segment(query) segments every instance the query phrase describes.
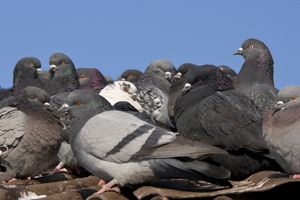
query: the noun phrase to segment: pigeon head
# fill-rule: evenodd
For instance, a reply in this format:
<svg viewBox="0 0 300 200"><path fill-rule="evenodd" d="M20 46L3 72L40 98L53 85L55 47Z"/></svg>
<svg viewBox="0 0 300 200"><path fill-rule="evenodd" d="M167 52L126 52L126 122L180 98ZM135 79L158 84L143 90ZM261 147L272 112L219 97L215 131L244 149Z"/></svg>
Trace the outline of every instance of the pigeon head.
<svg viewBox="0 0 300 200"><path fill-rule="evenodd" d="M277 109L276 108L280 110L287 109L294 109L299 107L300 105L300 86L298 85L291 85L283 88L278 94L278 100L277 105L273 108Z"/></svg>
<svg viewBox="0 0 300 200"><path fill-rule="evenodd" d="M215 91L219 91L233 89L233 83L231 79L220 69L217 67L213 65L204 65L200 66L196 66L192 68L188 71L187 76L186 84L183 90L184 91L191 89L197 88L202 89L206 89L210 88L214 90Z"/></svg>
<svg viewBox="0 0 300 200"><path fill-rule="evenodd" d="M176 69L172 63L168 60L166 59L162 59L160 60L156 60L152 61L146 69L144 73L146 75L151 74L155 74L160 76L170 81L173 76L175 75L177 70Z"/></svg>
<svg viewBox="0 0 300 200"><path fill-rule="evenodd" d="M17 107L21 110L39 109L40 108L44 109L45 107L47 108L49 104L50 98L49 94L44 90L43 89L32 86L29 86L25 88L12 100L11 105L12 106Z"/></svg>
<svg viewBox="0 0 300 200"><path fill-rule="evenodd" d="M252 38L251 39L247 39L247 40L243 42L242 46L238 50L234 52L234 55L242 55L246 61L249 58L262 54L269 54L271 58L272 58L271 54L268 48L262 41Z"/></svg>
<svg viewBox="0 0 300 200"><path fill-rule="evenodd" d="M120 80L132 82L133 83L138 81L143 73L141 71L134 69L129 69L125 71L121 74L120 79Z"/></svg>
<svg viewBox="0 0 300 200"><path fill-rule="evenodd" d="M78 68L76 69L80 84L80 89L86 89L84 90L94 91L99 93L101 89L103 89L106 85L106 81L104 77L101 72L97 69L93 68Z"/></svg>
<svg viewBox="0 0 300 200"><path fill-rule="evenodd" d="M80 84L78 78L75 67L73 63L69 57L62 53L55 53L50 57L49 62L50 66L49 73L49 78L47 82L44 87L47 92L51 95L53 95L57 93L65 92L69 92L79 88Z"/></svg>
<svg viewBox="0 0 300 200"><path fill-rule="evenodd" d="M13 85L12 90L17 90L16 93L20 92L23 89L27 86L39 86L38 79L37 81L39 70L40 72L41 64L40 62L37 58L33 57L25 57L20 60L19 60L14 69L13 75L14 75L13 81Z"/></svg>
<svg viewBox="0 0 300 200"><path fill-rule="evenodd" d="M103 97L93 92L86 90L79 89L73 91L69 94L65 100L65 102L59 111L69 115L71 119L75 121L78 120L82 120L86 121L87 120L91 117L102 112L109 110L114 110L114 107Z"/></svg>

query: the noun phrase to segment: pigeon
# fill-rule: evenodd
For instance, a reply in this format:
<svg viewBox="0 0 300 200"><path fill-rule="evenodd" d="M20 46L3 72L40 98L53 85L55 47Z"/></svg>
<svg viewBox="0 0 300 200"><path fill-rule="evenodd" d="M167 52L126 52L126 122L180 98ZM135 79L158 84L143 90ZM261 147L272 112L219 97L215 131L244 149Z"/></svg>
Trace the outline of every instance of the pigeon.
<svg viewBox="0 0 300 200"><path fill-rule="evenodd" d="M169 128L174 128L174 126L170 120L168 113L167 107L168 105L168 94L164 92L154 85L149 84L145 83L134 83L137 88L136 97L132 98L139 103L143 109L144 110L157 122L163 125L159 127L165 126Z"/></svg>
<svg viewBox="0 0 300 200"><path fill-rule="evenodd" d="M51 96L57 93L67 92L71 92L72 91L80 88L80 85L75 67L71 59L66 55L62 53L56 53L52 54L49 60L50 67L49 72L49 78L47 82L44 87L46 92Z"/></svg>
<svg viewBox="0 0 300 200"><path fill-rule="evenodd" d="M129 69L125 70L117 80L129 81L130 82L134 83L138 81L143 74L141 71L134 69Z"/></svg>
<svg viewBox="0 0 300 200"><path fill-rule="evenodd" d="M174 118L174 107L177 97L180 95L183 88L186 82L186 76L185 76L189 69L197 65L190 63L184 63L186 64L182 64L177 70L177 74L173 77L172 82L168 96L168 105L167 103L168 114L171 122L176 128L176 124Z"/></svg>
<svg viewBox="0 0 300 200"><path fill-rule="evenodd" d="M51 96L50 104L51 110L55 111L59 109L63 103L67 95L72 91L80 88L80 85L76 70L74 65L71 59L66 55L62 53L55 53L50 56L49 62L50 66L49 73L49 77L44 87L45 91Z"/></svg>
<svg viewBox="0 0 300 200"><path fill-rule="evenodd" d="M172 77L177 73L176 69L170 61L165 59L160 59L162 60L156 60L152 61L146 69L142 76L140 78L138 82L139 83L145 83L153 85L157 87L167 95L170 89Z"/></svg>
<svg viewBox="0 0 300 200"><path fill-rule="evenodd" d="M140 112L143 112L143 108L142 107L138 102L133 99L133 97L137 95L137 93L136 95L137 90L136 86L132 83L127 81L116 81L112 84L110 84L106 86L100 91L99 95L103 96L104 97L113 105L118 102L121 101L126 101L130 103L133 106Z"/></svg>
<svg viewBox="0 0 300 200"><path fill-rule="evenodd" d="M196 66L190 69L187 74L186 83L180 96L178 97L174 107L176 127L180 135L186 138L199 141L210 144L228 151L228 155L218 155L212 160L225 168L231 171L233 180L240 180L247 177L256 172L269 167L273 164L278 167L275 161L269 157L271 157L262 135L262 124L264 115L255 105L251 99L238 91L234 90L233 83L229 77L221 70L217 67L212 65L204 65L200 66Z"/></svg>
<svg viewBox="0 0 300 200"><path fill-rule="evenodd" d="M292 176L292 177L299 178L300 168L300 158L299 149L300 141L298 136L300 127L300 85L291 85L285 87L279 91L278 96L278 103L274 106L266 113L263 124L263 135L268 145L270 152L282 168L284 172Z"/></svg>
<svg viewBox="0 0 300 200"><path fill-rule="evenodd" d="M39 174L57 161L56 155L61 144L61 127L59 118L52 112L46 109L47 106L50 99L49 95L42 89L32 86L28 86L21 91L13 107L5 107L0 110L0 148L1 152L0 159L0 181L8 181L14 178L34 177Z"/></svg>
<svg viewBox="0 0 300 200"><path fill-rule="evenodd" d="M277 97L278 89L275 88L274 84L274 80L273 76L274 70L273 64L274 64L272 56L267 46L262 42L256 39L247 39L238 50L234 52L234 55L241 55L244 57L245 61L240 71L234 80L234 88L239 91L251 98L255 103L258 108L265 114L271 107L275 105L277 101Z"/></svg>
<svg viewBox="0 0 300 200"><path fill-rule="evenodd" d="M174 133L147 123L132 115L125 112L115 110L107 100L101 96L85 90L76 90L70 93L60 111L69 116L72 121L71 132L71 144L74 154L78 160L79 164L92 174L104 180L107 184L100 189L99 193L114 190L120 191L114 185L123 186L127 184L135 185L136 184L145 183L161 179L182 178L194 180L204 180L227 187L232 186L228 180L230 176L230 172L222 168L200 161L204 158L213 154L224 154L226 152L218 148L198 142L191 141L178 136Z"/></svg>
<svg viewBox="0 0 300 200"><path fill-rule="evenodd" d="M77 68L76 70L79 78L80 85L80 89L85 89L94 92L99 93L101 89L103 89L106 85L106 81L104 77L101 72L97 69L93 68Z"/></svg>
<svg viewBox="0 0 300 200"><path fill-rule="evenodd" d="M21 91L23 89L28 86L33 86L42 88L43 87L43 83L39 80L39 74L41 70L41 64L39 60L37 58L33 57L24 57L18 61L14 68L13 75L13 86L9 89L1 89L0 92L0 108L2 108L9 105L12 100L14 96L18 95Z"/></svg>

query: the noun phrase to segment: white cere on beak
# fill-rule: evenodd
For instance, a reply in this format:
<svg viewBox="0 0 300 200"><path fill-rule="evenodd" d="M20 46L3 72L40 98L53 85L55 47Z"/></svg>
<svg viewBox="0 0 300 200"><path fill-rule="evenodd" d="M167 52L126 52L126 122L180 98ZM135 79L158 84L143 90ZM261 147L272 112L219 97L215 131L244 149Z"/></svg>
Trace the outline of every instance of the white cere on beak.
<svg viewBox="0 0 300 200"><path fill-rule="evenodd" d="M282 101L278 101L276 105L276 106L280 106L284 104L284 102Z"/></svg>
<svg viewBox="0 0 300 200"><path fill-rule="evenodd" d="M50 70L55 70L57 66L55 65L50 65Z"/></svg>
<svg viewBox="0 0 300 200"><path fill-rule="evenodd" d="M36 69L38 74L42 74L42 70L39 68Z"/></svg>
<svg viewBox="0 0 300 200"><path fill-rule="evenodd" d="M64 108L68 108L69 106L69 105L65 103L61 106Z"/></svg>
<svg viewBox="0 0 300 200"><path fill-rule="evenodd" d="M171 78L171 73L169 72L165 72L166 79L167 78Z"/></svg>
<svg viewBox="0 0 300 200"><path fill-rule="evenodd" d="M184 89L183 87L182 91L186 91L186 90L190 89L191 85L190 83L186 83L184 86Z"/></svg>
<svg viewBox="0 0 300 200"><path fill-rule="evenodd" d="M243 51L243 48L239 48L238 51Z"/></svg>

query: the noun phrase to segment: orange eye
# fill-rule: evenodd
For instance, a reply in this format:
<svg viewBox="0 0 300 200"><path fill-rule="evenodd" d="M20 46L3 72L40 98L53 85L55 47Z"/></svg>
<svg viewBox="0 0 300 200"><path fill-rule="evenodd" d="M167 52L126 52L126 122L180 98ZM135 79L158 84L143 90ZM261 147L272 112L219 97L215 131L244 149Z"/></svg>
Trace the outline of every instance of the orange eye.
<svg viewBox="0 0 300 200"><path fill-rule="evenodd" d="M132 78L132 75L129 75L128 78Z"/></svg>
<svg viewBox="0 0 300 200"><path fill-rule="evenodd" d="M61 65L62 65L66 62L63 61L61 61Z"/></svg>
<svg viewBox="0 0 300 200"><path fill-rule="evenodd" d="M162 71L162 68L160 67L157 68L161 71Z"/></svg>
<svg viewBox="0 0 300 200"><path fill-rule="evenodd" d="M291 100L296 100L298 98L296 97L292 97Z"/></svg>
<svg viewBox="0 0 300 200"><path fill-rule="evenodd" d="M85 77L83 74L80 78L80 79L84 79Z"/></svg>
<svg viewBox="0 0 300 200"><path fill-rule="evenodd" d="M30 67L34 67L35 65L32 63L30 63Z"/></svg>
<svg viewBox="0 0 300 200"><path fill-rule="evenodd" d="M249 48L252 49L255 47L252 45L250 45Z"/></svg>
<svg viewBox="0 0 300 200"><path fill-rule="evenodd" d="M35 101L39 101L39 98L37 97L34 98Z"/></svg>
<svg viewBox="0 0 300 200"><path fill-rule="evenodd" d="M197 82L201 82L202 80L203 79L199 78L198 77Z"/></svg>
<svg viewBox="0 0 300 200"><path fill-rule="evenodd" d="M81 105L81 101L79 101L75 103L78 105Z"/></svg>
<svg viewBox="0 0 300 200"><path fill-rule="evenodd" d="M124 91L127 92L128 92L128 88L124 88Z"/></svg>

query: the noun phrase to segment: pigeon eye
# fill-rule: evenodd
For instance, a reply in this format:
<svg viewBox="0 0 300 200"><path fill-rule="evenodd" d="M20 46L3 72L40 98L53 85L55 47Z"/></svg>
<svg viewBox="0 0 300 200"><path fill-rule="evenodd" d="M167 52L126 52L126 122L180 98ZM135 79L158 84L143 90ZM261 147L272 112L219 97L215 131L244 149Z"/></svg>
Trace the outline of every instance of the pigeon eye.
<svg viewBox="0 0 300 200"><path fill-rule="evenodd" d="M296 100L298 98L296 97L292 97L291 100Z"/></svg>
<svg viewBox="0 0 300 200"><path fill-rule="evenodd" d="M160 67L158 67L158 70L162 71L162 68Z"/></svg>
<svg viewBox="0 0 300 200"><path fill-rule="evenodd" d="M129 75L128 78L132 78L132 75Z"/></svg>
<svg viewBox="0 0 300 200"><path fill-rule="evenodd" d="M77 101L76 103L77 105L81 105L81 101Z"/></svg>
<svg viewBox="0 0 300 200"><path fill-rule="evenodd" d="M35 101L39 101L39 98L37 97L34 98Z"/></svg>
<svg viewBox="0 0 300 200"><path fill-rule="evenodd" d="M201 82L202 80L203 79L199 78L198 77L197 82Z"/></svg>
<svg viewBox="0 0 300 200"><path fill-rule="evenodd" d="M64 60L63 62L62 60L60 64L62 65L65 64Z"/></svg>
<svg viewBox="0 0 300 200"><path fill-rule="evenodd" d="M30 67L34 67L35 65L32 63L30 63Z"/></svg>
<svg viewBox="0 0 300 200"><path fill-rule="evenodd" d="M80 79L84 79L85 77L83 74L80 78Z"/></svg>
<svg viewBox="0 0 300 200"><path fill-rule="evenodd" d="M254 47L255 46L251 45L250 44L249 49L253 49Z"/></svg>
<svg viewBox="0 0 300 200"><path fill-rule="evenodd" d="M124 91L127 92L128 92L128 88L124 88Z"/></svg>

